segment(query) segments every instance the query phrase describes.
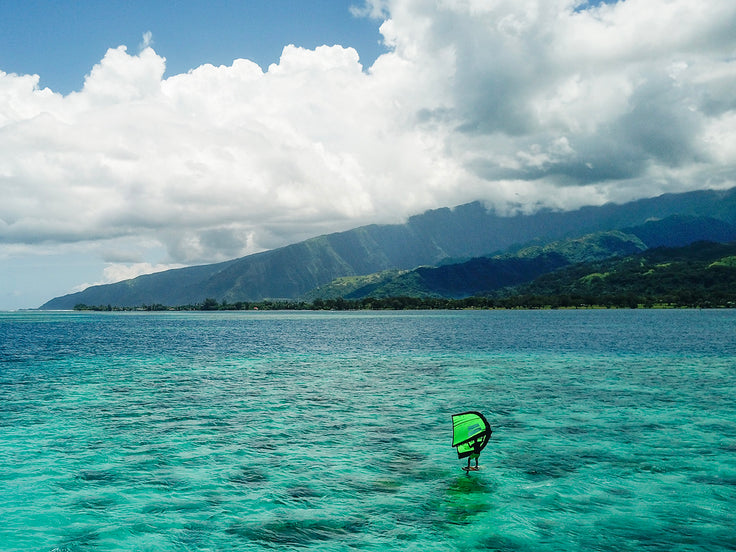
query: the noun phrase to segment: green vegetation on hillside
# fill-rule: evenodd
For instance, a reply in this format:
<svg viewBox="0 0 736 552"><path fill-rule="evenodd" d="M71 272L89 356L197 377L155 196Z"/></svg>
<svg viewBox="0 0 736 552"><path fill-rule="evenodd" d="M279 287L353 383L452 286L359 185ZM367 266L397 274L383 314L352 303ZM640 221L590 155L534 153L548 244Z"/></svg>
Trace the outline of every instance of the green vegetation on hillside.
<svg viewBox="0 0 736 552"><path fill-rule="evenodd" d="M733 258L736 253L736 244L719 244L708 242L698 242L682 248L657 248L626 257L578 264L541 276L533 282L505 291L498 295L543 298L552 305L560 298L573 298L583 304L618 305L624 302L646 306L667 305L690 307L736 307L736 265Z"/></svg>
<svg viewBox="0 0 736 552"><path fill-rule="evenodd" d="M599 261L575 264L538 277L533 282L503 289L487 295L458 298L398 296L390 297L366 297L358 299L335 298L300 301L220 302L211 298L199 304L171 307L157 304L133 308L95 307L79 304L77 310L321 310L342 310L510 308L581 308L600 307L611 308L670 307L709 308L736 307L736 243L723 244L700 242L682 248L659 248L632 255Z"/></svg>
<svg viewBox="0 0 736 552"><path fill-rule="evenodd" d="M543 209L532 214L512 213L507 216L476 202L450 209L442 208L412 217L404 224L371 225L313 238L302 242L217 264L171 270L111 284L93 286L79 292L52 299L39 308L46 309L69 309L78 304L130 307L146 304L201 304L209 297L232 304L276 297L299 302L317 287L328 285L338 278L359 276L390 270L409 270L405 281L397 281L383 291L364 289L359 294L390 296L415 294L418 286L428 286L427 296L462 298L473 295L484 295L503 286L515 285L534 279L543 270L560 268L553 263L544 268L518 262L519 255L507 264L496 267L497 279L477 261L472 265L450 264L449 259L488 259L490 255L534 242L543 248L551 242L593 233L617 231L632 238L625 243L614 237L613 242L629 247L677 246L705 239L717 242L736 241L736 189L722 191L707 190L640 200L620 205L611 204L563 212ZM589 261L595 251L589 245L569 242L569 251L557 251L569 262ZM599 242L603 254L627 254L633 251L614 251L604 240ZM540 257L549 251L536 251L531 257ZM428 268L412 273L420 265Z"/></svg>
<svg viewBox="0 0 736 552"><path fill-rule="evenodd" d="M411 271L389 272L376 275L370 283L362 286L356 285L347 293L339 293L344 287L339 280L315 290L309 299L342 297L348 299L361 299L367 297L434 297L460 299L475 296L487 296L500 289L532 281L539 276L572 263L602 259L641 251L647 248L635 235L615 231L595 233L571 239L561 240L542 246L532 245L507 254L474 258L462 262L448 263L433 267L419 267Z"/></svg>
<svg viewBox="0 0 736 552"><path fill-rule="evenodd" d="M328 299L349 298L362 290L373 290L378 288L400 276L408 272L407 270L389 270L371 274L337 278L328 284L320 286L302 296L302 300L309 302L319 299L323 300Z"/></svg>

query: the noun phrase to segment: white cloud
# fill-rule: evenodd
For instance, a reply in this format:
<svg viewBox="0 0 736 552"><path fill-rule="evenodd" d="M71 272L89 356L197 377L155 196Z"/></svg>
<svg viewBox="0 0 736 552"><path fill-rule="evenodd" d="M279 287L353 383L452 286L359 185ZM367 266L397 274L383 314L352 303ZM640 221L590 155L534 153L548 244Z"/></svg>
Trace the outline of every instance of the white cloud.
<svg viewBox="0 0 736 552"><path fill-rule="evenodd" d="M387 0L366 0L362 5L351 5L350 10L353 15L357 17L368 17L376 19L382 19L388 16L388 4Z"/></svg>
<svg viewBox="0 0 736 552"><path fill-rule="evenodd" d="M528 210L544 205L562 208L711 186L734 186L736 99L736 4L726 0L627 0L591 8L576 0L421 1L417 0L370 0L353 11L386 19L380 29L392 50L366 69L353 48L336 46L308 50L286 45L279 63L264 69L242 58L227 66L204 65L165 79L165 59L152 50L153 36L146 32L136 56L123 47L111 48L86 77L82 90L65 96L38 87L38 76L0 74L0 249L84 243L148 243L122 264L111 264L106 279L176 264L220 261L316 235L372 222L394 222L425 209L479 199ZM146 251L163 246L168 253L155 263L146 257Z"/></svg>
<svg viewBox="0 0 736 552"><path fill-rule="evenodd" d="M141 43L139 45L139 51L141 51L152 46L153 46L153 36L151 31L147 31L143 34Z"/></svg>
<svg viewBox="0 0 736 552"><path fill-rule="evenodd" d="M118 263L108 263L103 271L103 276L101 280L93 283L83 283L76 286L70 291L75 292L82 291L90 286L110 284L138 277L139 276L172 269L181 268L186 265L176 264L154 264L145 262L128 264Z"/></svg>

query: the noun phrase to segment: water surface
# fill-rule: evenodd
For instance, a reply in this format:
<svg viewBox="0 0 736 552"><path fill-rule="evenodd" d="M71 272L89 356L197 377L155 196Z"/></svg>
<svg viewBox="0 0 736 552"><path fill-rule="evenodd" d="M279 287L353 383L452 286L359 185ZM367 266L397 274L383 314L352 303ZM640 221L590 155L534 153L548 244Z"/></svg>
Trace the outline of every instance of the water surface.
<svg viewBox="0 0 736 552"><path fill-rule="evenodd" d="M0 549L4 551L374 550L461 551L474 550L732 550L736 548L736 396L736 312L729 310L591 310L587 311L483 311L315 313L0 313ZM482 410L493 426L493 439L481 456L481 471L466 475L451 445L451 414L470 409Z"/></svg>

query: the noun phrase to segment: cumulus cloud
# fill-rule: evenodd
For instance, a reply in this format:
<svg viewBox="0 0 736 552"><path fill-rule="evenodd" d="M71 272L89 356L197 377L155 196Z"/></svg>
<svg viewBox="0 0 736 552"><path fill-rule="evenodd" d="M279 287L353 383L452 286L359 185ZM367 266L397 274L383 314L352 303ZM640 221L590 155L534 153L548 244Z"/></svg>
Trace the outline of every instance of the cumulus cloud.
<svg viewBox="0 0 736 552"><path fill-rule="evenodd" d="M736 145L736 4L727 0L629 0L593 5L577 0L461 0L429 2L418 0L370 0L354 8L354 13L384 19L381 30L390 51L366 69L353 48L336 45L309 50L287 45L278 63L264 68L242 58L227 66L204 65L164 79L166 60L154 51L152 34L146 33L136 55L123 46L111 48L86 77L82 90L64 96L38 86L39 77L0 73L0 242L7 248L107 242L142 255L109 269L105 280L145 270L232 258L328 232L373 222L395 222L425 209L481 199L499 208L573 207L612 200L622 201L664 192L735 185ZM142 242L167 250L158 263L145 262Z"/></svg>
<svg viewBox="0 0 736 552"><path fill-rule="evenodd" d="M110 284L137 277L145 274L149 274L177 268L181 268L185 266L180 264L154 264L146 262L137 262L133 263L108 263L103 270L102 278L98 281L81 283L73 287L72 292L82 291L90 286Z"/></svg>

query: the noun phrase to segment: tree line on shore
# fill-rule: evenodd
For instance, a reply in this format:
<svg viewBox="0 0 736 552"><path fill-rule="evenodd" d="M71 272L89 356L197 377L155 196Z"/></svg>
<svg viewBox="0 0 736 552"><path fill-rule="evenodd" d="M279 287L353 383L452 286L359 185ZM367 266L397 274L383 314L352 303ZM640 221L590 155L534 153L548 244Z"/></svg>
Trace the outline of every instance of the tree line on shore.
<svg viewBox="0 0 736 552"><path fill-rule="evenodd" d="M175 306L156 304L125 307L106 305L91 306L83 304L77 304L73 310L80 311L262 311L284 310L301 311L410 310L512 309L565 309L588 308L736 308L736 297L713 297L682 291L658 298L628 294L619 294L602 296L580 295L519 295L508 297L470 297L461 299L405 297L367 298L355 300L341 299L318 299L312 302L281 300L267 300L255 302L241 301L230 303L209 298L199 304Z"/></svg>
<svg viewBox="0 0 736 552"><path fill-rule="evenodd" d="M457 298L428 293L419 285L407 293L356 298L318 298L310 300L219 301L212 297L196 304L173 306L154 304L129 307L77 304L74 310L117 311L233 311L256 310L416 310L439 309L548 309L573 308L736 308L736 243L728 244L698 242L682 248L656 248L633 255L579 263L546 273L527 283L479 293L467 293L467 297Z"/></svg>

